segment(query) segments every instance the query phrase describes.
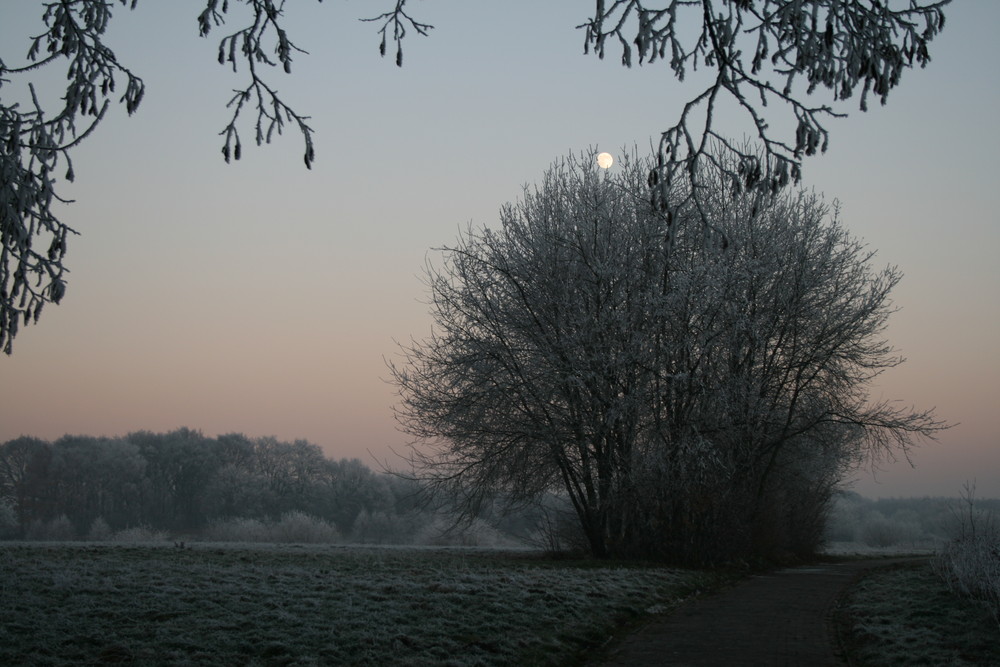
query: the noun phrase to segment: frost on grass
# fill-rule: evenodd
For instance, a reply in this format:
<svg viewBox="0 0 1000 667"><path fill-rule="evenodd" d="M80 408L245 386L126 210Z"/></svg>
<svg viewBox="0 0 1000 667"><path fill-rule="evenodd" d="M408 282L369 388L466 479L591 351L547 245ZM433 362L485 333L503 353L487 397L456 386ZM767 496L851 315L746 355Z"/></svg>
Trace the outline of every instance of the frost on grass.
<svg viewBox="0 0 1000 667"><path fill-rule="evenodd" d="M525 553L454 550L354 549L328 546L247 548L198 545L190 549L128 545L47 545L7 544L0 546L3 597L8 602L0 608L0 664L19 664L29 656L39 664L68 665L115 659L139 662L243 664L255 660L265 663L464 665L558 664L608 637L616 624L651 610L671 609L688 590L707 584L703 574L676 569L591 567L543 561Z"/></svg>
<svg viewBox="0 0 1000 667"><path fill-rule="evenodd" d="M954 592L968 597L981 603L989 610L997 624L998 634L1000 634L1000 540L998 536L980 535L953 541L945 545L934 562L937 573Z"/></svg>
<svg viewBox="0 0 1000 667"><path fill-rule="evenodd" d="M840 611L846 625L844 639L853 664L879 667L884 665L917 666L1000 664L1000 643L993 620L985 609L953 593L935 574L926 561L877 569L863 578L849 593Z"/></svg>
<svg viewBox="0 0 1000 667"><path fill-rule="evenodd" d="M927 540L918 542L884 547L877 547L857 542L829 542L822 548L822 553L833 556L893 557L913 555L932 555L941 543Z"/></svg>

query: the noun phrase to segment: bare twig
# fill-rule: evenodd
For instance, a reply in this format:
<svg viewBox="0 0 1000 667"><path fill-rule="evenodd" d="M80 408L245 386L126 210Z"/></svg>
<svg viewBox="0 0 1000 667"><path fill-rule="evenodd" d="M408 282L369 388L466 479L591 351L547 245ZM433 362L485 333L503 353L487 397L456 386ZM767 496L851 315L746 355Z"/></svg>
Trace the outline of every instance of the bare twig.
<svg viewBox="0 0 1000 667"><path fill-rule="evenodd" d="M639 65L665 60L680 81L701 65L718 71L713 84L685 105L679 120L661 134L659 144L660 159L651 180L653 204L664 205L670 186L682 171L690 178L706 173L704 166L720 172L734 193L750 188L772 193L801 179L803 158L828 149L827 119L843 116L828 104L808 105L803 99L820 87L829 90L835 101L849 98L860 87L860 109L866 110L869 92L878 95L883 105L905 69L929 62L928 44L944 26L943 8L951 0L873 0L869 3L844 0L598 0L593 18L578 27L585 31L584 50L604 57L609 40L620 45L623 65L631 67L637 52ZM719 92L727 93L748 114L763 149L763 156L739 149L724 139L715 127L713 108ZM775 139L762 110L775 102L786 107L795 121L795 139ZM692 111L698 105L704 106L704 125L699 134L690 125ZM697 199L704 189L695 181L690 196ZM808 85L803 92L794 89L800 78ZM722 161L712 150L719 150L730 157ZM698 31L690 31L691 21L701 26Z"/></svg>

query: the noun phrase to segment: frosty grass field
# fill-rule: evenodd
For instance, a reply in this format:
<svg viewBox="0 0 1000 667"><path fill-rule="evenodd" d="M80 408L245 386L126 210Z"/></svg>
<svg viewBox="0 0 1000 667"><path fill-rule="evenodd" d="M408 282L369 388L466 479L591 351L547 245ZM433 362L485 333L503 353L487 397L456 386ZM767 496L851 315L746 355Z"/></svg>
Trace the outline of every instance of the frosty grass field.
<svg viewBox="0 0 1000 667"><path fill-rule="evenodd" d="M353 664L462 665L561 664L577 662L588 650L606 641L617 628L644 613L666 611L694 592L713 587L719 579L702 572L656 567L610 567L578 562L542 560L533 552L465 550L223 545L199 543L183 550L171 545L120 545L96 543L0 543L0 664L76 665L97 663L299 665Z"/></svg>
<svg viewBox="0 0 1000 667"><path fill-rule="evenodd" d="M513 550L221 544L197 543L182 549L168 543L60 543L0 542L0 665L159 664L328 665L574 665L646 614L668 612L697 592L712 591L736 576L661 567L544 559L537 552ZM1000 665L1000 627L983 605L952 593L925 559L913 563L874 569L848 590L835 615L841 641L854 665ZM840 558L900 555L878 550L840 547Z"/></svg>
<svg viewBox="0 0 1000 667"><path fill-rule="evenodd" d="M836 615L842 641L853 665L917 667L1000 665L1000 626L983 604L954 594L935 572L928 560L874 569L848 590Z"/></svg>

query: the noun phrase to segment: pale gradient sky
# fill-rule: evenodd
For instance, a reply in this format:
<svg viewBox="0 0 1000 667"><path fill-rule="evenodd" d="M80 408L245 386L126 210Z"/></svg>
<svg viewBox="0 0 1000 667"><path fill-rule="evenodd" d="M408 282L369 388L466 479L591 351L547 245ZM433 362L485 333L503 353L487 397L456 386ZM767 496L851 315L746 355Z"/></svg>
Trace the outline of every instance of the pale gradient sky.
<svg viewBox="0 0 1000 667"><path fill-rule="evenodd" d="M616 154L624 145L643 147L669 125L693 88L676 82L664 65L624 70L613 52L604 62L582 55L583 32L574 29L593 10L590 0L503 1L429 0L414 5L415 16L437 26L429 38L409 38L404 69L378 57L374 25L355 22L390 2L294 3L287 21L291 38L312 55L298 57L291 77L275 72L272 81L292 107L311 116L319 153L312 172L302 166L300 138L293 133L266 149L245 148L243 161L226 166L219 153L229 91L243 82L215 62L217 41L197 38L198 2L141 2L134 13L118 9L109 44L148 84L146 100L133 118L119 108L75 154L77 181L62 192L78 201L61 214L83 236L71 238L67 262L72 272L65 300L19 334L12 357L0 359L0 442L24 434L53 440L67 433L114 436L137 430L199 429L209 436L230 432L310 440L335 457L382 458L404 448L408 438L396 430L383 358L395 354L394 341L427 335L430 322L420 275L429 248L452 242L464 223L494 224L501 204L516 198L555 158L593 146ZM925 71L908 71L886 106L831 122L831 150L806 163L805 184L840 200L846 225L905 273L888 336L909 361L885 375L873 395L937 409L941 418L961 424L912 453L912 463L887 464L877 478L860 472L854 489L867 496L958 495L964 481L976 479L979 496L1000 497L1000 212L1000 131L1000 77L995 48L1000 1L964 0L948 8L946 28L930 47L934 60ZM0 10L0 56L11 64L28 49L26 33L36 34L37 0L4 0Z"/></svg>

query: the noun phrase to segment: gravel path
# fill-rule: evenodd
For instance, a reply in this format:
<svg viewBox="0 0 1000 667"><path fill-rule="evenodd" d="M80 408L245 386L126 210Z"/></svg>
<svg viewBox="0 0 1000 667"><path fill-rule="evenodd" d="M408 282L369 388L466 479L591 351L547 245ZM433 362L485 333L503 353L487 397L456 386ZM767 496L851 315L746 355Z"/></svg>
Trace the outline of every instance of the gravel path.
<svg viewBox="0 0 1000 667"><path fill-rule="evenodd" d="M668 616L658 617L608 649L592 664L619 667L637 667L657 665L680 667L701 665L750 667L755 666L823 667L842 665L834 645L831 618L838 596L867 569L907 560L882 558L840 563L827 563L784 569L752 577L723 592L684 604Z"/></svg>

